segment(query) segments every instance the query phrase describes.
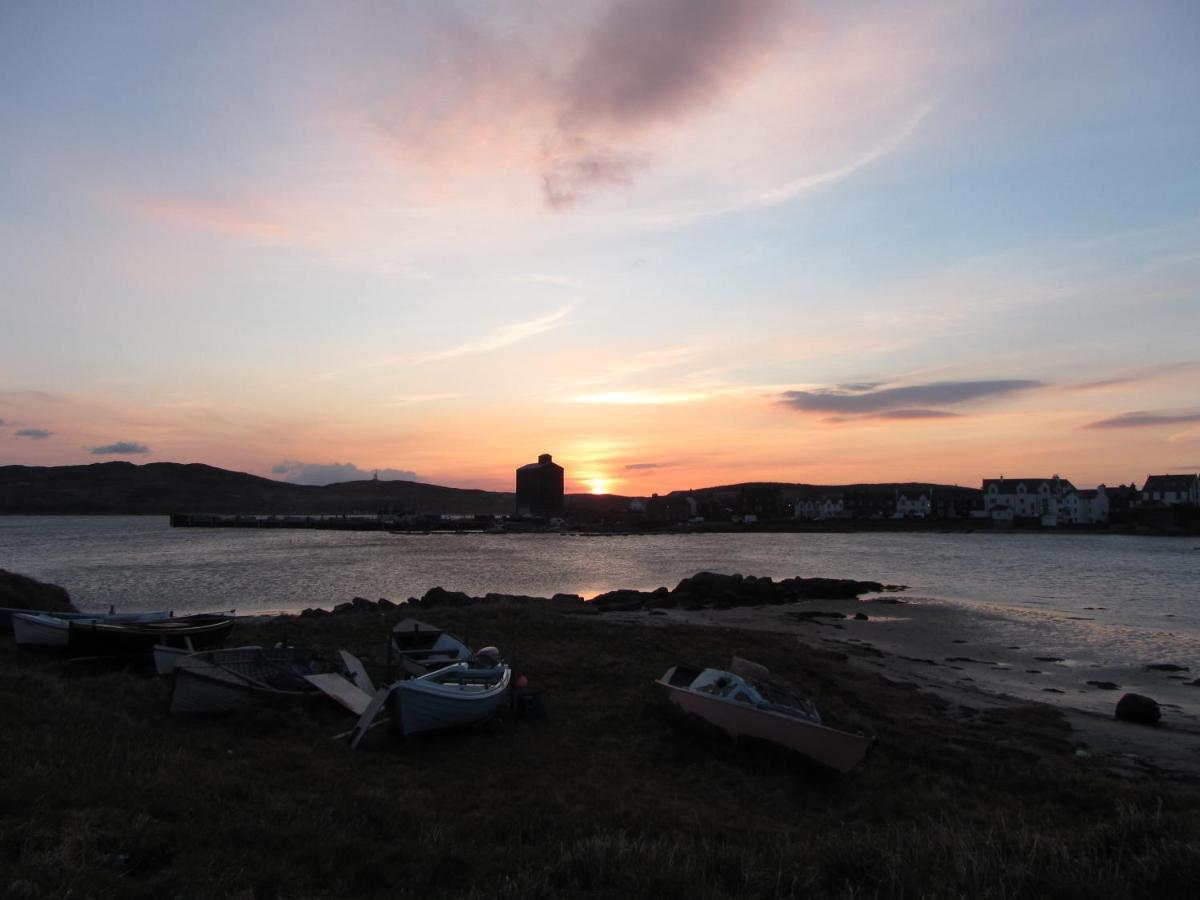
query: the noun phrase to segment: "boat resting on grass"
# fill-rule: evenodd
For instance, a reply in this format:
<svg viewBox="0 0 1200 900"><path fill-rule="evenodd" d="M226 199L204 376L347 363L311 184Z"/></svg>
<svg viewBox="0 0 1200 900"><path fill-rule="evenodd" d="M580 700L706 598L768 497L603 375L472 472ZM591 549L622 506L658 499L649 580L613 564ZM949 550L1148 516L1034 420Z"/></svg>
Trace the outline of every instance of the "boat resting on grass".
<svg viewBox="0 0 1200 900"><path fill-rule="evenodd" d="M810 702L788 698L792 703L771 702L750 678L729 671L679 665L669 669L657 682L666 692L668 701L685 715L694 716L721 730L734 739L756 739L794 752L840 773L848 772L861 761L873 740L869 736L847 732L826 726Z"/></svg>
<svg viewBox="0 0 1200 900"><path fill-rule="evenodd" d="M407 617L397 623L392 629L390 649L393 658L399 662L404 678L418 677L451 664L469 659L472 654L468 646L457 637L439 628Z"/></svg>
<svg viewBox="0 0 1200 900"><path fill-rule="evenodd" d="M16 645L24 647L45 647L64 648L68 646L70 627L72 622L83 624L100 622L107 623L127 623L169 620L171 611L155 611L141 613L112 614L96 613L88 614L78 613L74 614L54 613L14 612L11 617L11 626Z"/></svg>
<svg viewBox="0 0 1200 900"><path fill-rule="evenodd" d="M328 669L312 652L301 648L264 648L259 645L197 652L180 657L175 661L170 714L215 714L258 705L284 704L322 695L321 691L305 679Z"/></svg>
<svg viewBox="0 0 1200 900"><path fill-rule="evenodd" d="M512 676L510 667L502 662L497 651L489 646L470 659L453 663L419 677L395 682L378 690L348 736L351 749L355 748L370 729L384 707L388 708L394 728L406 737L419 734L480 724L492 718L500 709L507 698Z"/></svg>
<svg viewBox="0 0 1200 900"><path fill-rule="evenodd" d="M69 629L68 646L70 654L77 657L149 654L155 645L162 644L199 650L218 646L226 640L235 622L230 616L214 614L197 614L163 621L123 623L89 622L72 622Z"/></svg>

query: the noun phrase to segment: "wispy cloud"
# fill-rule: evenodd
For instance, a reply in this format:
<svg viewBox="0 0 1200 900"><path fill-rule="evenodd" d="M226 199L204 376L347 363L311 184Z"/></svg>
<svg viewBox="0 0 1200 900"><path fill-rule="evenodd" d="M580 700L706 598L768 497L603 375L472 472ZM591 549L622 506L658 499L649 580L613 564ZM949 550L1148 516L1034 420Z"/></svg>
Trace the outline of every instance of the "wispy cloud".
<svg viewBox="0 0 1200 900"><path fill-rule="evenodd" d="M294 241L297 236L295 229L275 219L255 213L242 204L231 202L207 202L192 198L129 192L116 192L117 204L139 215L176 226L238 238L246 238L272 243Z"/></svg>
<svg viewBox="0 0 1200 900"><path fill-rule="evenodd" d="M385 405L394 407L407 407L447 400L459 398L464 395L460 392L445 392L441 393L420 394L394 398Z"/></svg>
<svg viewBox="0 0 1200 900"><path fill-rule="evenodd" d="M426 363L485 353L521 342L554 329L563 324L573 307L568 304L549 314L534 319L502 326L480 338L462 343L446 350L413 355L406 358L413 363Z"/></svg>
<svg viewBox="0 0 1200 900"><path fill-rule="evenodd" d="M111 444L88 448L93 455L137 455L150 453L150 449L147 445L136 442L126 441L118 441Z"/></svg>
<svg viewBox="0 0 1200 900"><path fill-rule="evenodd" d="M1172 414L1141 411L1133 411L1120 414L1090 423L1083 427L1090 429L1116 429L1182 425L1200 422L1200 413L1192 413Z"/></svg>
<svg viewBox="0 0 1200 900"><path fill-rule="evenodd" d="M1061 389L1068 391L1089 391L1133 385L1187 373L1200 367L1200 364L1193 362L1182 362L1141 368L1125 372L1106 378L1073 384L1062 385Z"/></svg>
<svg viewBox="0 0 1200 900"><path fill-rule="evenodd" d="M15 437L23 437L38 440L49 438L55 433L46 429L36 428L24 428L15 432ZM3 420L0 420L0 425L3 425Z"/></svg>
<svg viewBox="0 0 1200 900"><path fill-rule="evenodd" d="M624 465L624 469L629 470L649 470L666 468L670 466L670 463L633 463Z"/></svg>
<svg viewBox="0 0 1200 900"><path fill-rule="evenodd" d="M679 392L648 390L629 390L625 391L613 391L578 395L571 398L569 402L588 404L651 405L673 404L695 402L708 399L709 394L698 392Z"/></svg>
<svg viewBox="0 0 1200 900"><path fill-rule="evenodd" d="M954 406L1006 396L1045 387L1044 382L1022 379L1007 380L947 381L889 388L877 388L873 385L859 384L810 391L792 390L783 392L780 402L794 410L813 413L829 413L842 416L905 419L940 418L955 415L937 407Z"/></svg>

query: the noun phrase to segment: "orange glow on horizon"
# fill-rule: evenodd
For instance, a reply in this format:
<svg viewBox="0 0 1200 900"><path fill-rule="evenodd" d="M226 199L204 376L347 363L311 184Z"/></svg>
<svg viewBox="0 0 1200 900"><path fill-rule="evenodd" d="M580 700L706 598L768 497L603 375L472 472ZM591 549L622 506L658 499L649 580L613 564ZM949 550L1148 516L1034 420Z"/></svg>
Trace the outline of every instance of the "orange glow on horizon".
<svg viewBox="0 0 1200 900"><path fill-rule="evenodd" d="M611 493L612 480L604 477L594 477L586 480L590 493L594 495L601 495Z"/></svg>

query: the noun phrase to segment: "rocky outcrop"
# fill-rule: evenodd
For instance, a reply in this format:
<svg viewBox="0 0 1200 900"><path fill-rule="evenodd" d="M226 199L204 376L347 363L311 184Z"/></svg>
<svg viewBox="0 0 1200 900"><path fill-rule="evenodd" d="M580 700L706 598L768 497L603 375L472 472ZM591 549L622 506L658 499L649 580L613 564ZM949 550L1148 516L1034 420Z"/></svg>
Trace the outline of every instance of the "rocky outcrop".
<svg viewBox="0 0 1200 900"><path fill-rule="evenodd" d="M523 595L514 595L492 592L482 596L472 596L463 592L447 590L439 586L429 589L422 598L409 598L408 605L424 609L439 607L459 607L484 604L541 604L564 608L584 608L585 602L580 595L557 593L548 598Z"/></svg>
<svg viewBox="0 0 1200 900"><path fill-rule="evenodd" d="M312 618L333 615L357 614L371 612L384 612L395 608L399 605L385 598L381 598L375 602L362 597L355 597L350 601L338 604L334 607L332 611L321 608L306 608L300 614L301 618Z"/></svg>
<svg viewBox="0 0 1200 900"><path fill-rule="evenodd" d="M65 612L76 611L67 591L60 586L39 581L30 577L0 569L0 607L6 607L51 612Z"/></svg>
<svg viewBox="0 0 1200 900"><path fill-rule="evenodd" d="M776 581L768 577L761 577L702 572L684 579L672 590L662 587L654 591L618 590L598 595L589 604L602 611L622 611L677 607L685 609L726 608L790 603L819 599L854 599L862 594L898 588L876 582L820 578L789 578Z"/></svg>
<svg viewBox="0 0 1200 900"><path fill-rule="evenodd" d="M1116 706L1115 717L1119 720L1154 726L1160 722L1161 712L1158 703L1149 697L1133 693L1127 693L1121 697Z"/></svg>
<svg viewBox="0 0 1200 900"><path fill-rule="evenodd" d="M417 609L454 608L489 604L544 605L575 611L598 612L634 611L646 610L720 608L790 603L816 599L853 599L864 593L903 589L874 582L819 578L792 578L774 581L770 578L702 572L684 579L673 589L662 587L649 591L624 589L609 591L587 601L577 594L557 593L550 597L542 597L491 592L479 597L438 586L431 588L420 598L409 598L406 605ZM396 605L382 599L377 605L360 597L334 607L333 614L339 614ZM843 613L817 613L813 615L845 618ZM320 615L319 611L306 610L304 615Z"/></svg>

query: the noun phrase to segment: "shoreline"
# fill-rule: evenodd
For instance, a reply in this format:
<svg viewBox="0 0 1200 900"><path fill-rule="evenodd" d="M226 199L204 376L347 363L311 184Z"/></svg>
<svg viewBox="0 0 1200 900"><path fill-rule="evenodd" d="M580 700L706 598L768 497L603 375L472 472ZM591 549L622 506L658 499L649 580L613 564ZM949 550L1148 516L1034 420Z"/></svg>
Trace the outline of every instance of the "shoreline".
<svg viewBox="0 0 1200 900"><path fill-rule="evenodd" d="M1107 666L1057 655L1052 642L1013 644L997 637L994 628L1001 616L936 598L906 597L899 603L887 596L847 600L817 600L793 605L715 610L664 610L657 614L612 612L603 615L613 621L659 628L684 625L790 635L800 644L828 652L844 653L854 667L900 683L909 683L950 703L950 710L969 717L987 709L1033 705L1048 707L1064 714L1089 754L1103 755L1122 768L1163 769L1200 777L1200 684L1200 671L1165 672L1147 669L1143 663ZM1150 727L1117 721L1113 714L1118 699L1128 692L1153 697L1160 705L1163 717L1160 726ZM846 616L840 620L815 616L804 606ZM1089 681L1118 685L1114 688L1089 685ZM853 618L857 612L869 616L865 621Z"/></svg>
<svg viewBox="0 0 1200 900"><path fill-rule="evenodd" d="M601 622L644 628L698 627L715 632L729 630L785 636L820 653L842 655L857 669L898 684L909 684L946 702L953 715L969 718L983 711L1028 706L1046 707L1064 715L1076 733L1082 753L1102 756L1121 769L1146 771L1165 770L1200 778L1200 673L1187 664L1168 671L1152 669L1147 661L1101 664L1063 650L1063 645L1040 632L1036 621L1022 622L985 607L951 600L889 592L851 599L809 599L791 603L738 606L732 608L604 610L582 606L562 613L585 613ZM1160 706L1163 718L1159 726L1149 727L1118 721L1113 715L1117 701L1127 692L1152 697ZM275 610L239 617L248 623L263 625L301 617L301 610ZM387 609L405 615L438 617L445 607L426 608L405 602ZM315 616L317 622L359 614L359 609ZM460 609L469 616L473 606Z"/></svg>

